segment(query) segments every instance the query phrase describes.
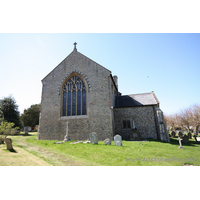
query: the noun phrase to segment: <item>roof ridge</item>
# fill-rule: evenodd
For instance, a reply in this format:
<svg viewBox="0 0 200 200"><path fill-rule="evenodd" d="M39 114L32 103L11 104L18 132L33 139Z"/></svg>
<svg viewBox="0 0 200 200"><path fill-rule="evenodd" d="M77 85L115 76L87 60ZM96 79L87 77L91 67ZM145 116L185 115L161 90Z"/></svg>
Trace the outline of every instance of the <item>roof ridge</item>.
<svg viewBox="0 0 200 200"><path fill-rule="evenodd" d="M74 51L74 50L66 57L55 67L40 81L42 81L53 71L63 62L64 62L64 60L68 58Z"/></svg>
<svg viewBox="0 0 200 200"><path fill-rule="evenodd" d="M147 94L151 94L151 92L146 92L148 93L142 93L134 94L130 94L127 96L134 95L140 95ZM124 94L124 96L125 96L125 95Z"/></svg>
<svg viewBox="0 0 200 200"><path fill-rule="evenodd" d="M79 52L75 49L66 57L54 68L42 79L42 81L53 71L63 62L65 61L63 60L66 60L73 52L74 54L74 52L79 54L87 59L88 59L93 62L102 67L108 71L109 71L111 75L111 71L101 65L88 57Z"/></svg>

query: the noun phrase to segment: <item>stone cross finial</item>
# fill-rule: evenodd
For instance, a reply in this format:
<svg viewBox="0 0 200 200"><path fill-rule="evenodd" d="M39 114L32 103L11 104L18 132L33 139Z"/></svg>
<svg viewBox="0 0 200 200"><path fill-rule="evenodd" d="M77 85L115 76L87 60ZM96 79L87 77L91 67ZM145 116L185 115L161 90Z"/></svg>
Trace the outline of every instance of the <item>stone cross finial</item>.
<svg viewBox="0 0 200 200"><path fill-rule="evenodd" d="M77 43L76 42L72 45L74 45L74 50L78 50L76 48Z"/></svg>

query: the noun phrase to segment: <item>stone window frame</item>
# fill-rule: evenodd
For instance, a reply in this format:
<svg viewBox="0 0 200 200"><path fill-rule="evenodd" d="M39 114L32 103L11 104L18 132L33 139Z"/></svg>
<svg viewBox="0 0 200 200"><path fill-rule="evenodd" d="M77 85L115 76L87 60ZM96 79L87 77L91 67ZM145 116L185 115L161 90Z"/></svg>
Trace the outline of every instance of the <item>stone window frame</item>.
<svg viewBox="0 0 200 200"><path fill-rule="evenodd" d="M129 118L124 118L123 120L122 118L121 125L122 129L126 129L130 130L131 128L131 123L133 121ZM124 121L126 123L126 127L124 127ZM129 127L128 125L129 123Z"/></svg>
<svg viewBox="0 0 200 200"><path fill-rule="evenodd" d="M81 74L76 72L72 72L71 74L67 76L63 83L61 88L60 89L61 104L59 105L61 105L60 112L61 119L65 119L65 118L69 119L78 118L87 118L88 116L88 93L90 88L88 86L88 81L86 80L85 79ZM85 84L86 98L86 114L84 115L83 116L81 112L81 115L77 115L77 100L76 103L76 115L72 115L72 106L71 109L71 114L69 117L67 114L67 107L66 110L66 114L67 115L63 116L63 91L66 84L72 77L76 76L80 78L84 83ZM67 106L67 101L66 103L66 108ZM82 107L82 104L81 102L81 106ZM81 108L81 110L83 109Z"/></svg>

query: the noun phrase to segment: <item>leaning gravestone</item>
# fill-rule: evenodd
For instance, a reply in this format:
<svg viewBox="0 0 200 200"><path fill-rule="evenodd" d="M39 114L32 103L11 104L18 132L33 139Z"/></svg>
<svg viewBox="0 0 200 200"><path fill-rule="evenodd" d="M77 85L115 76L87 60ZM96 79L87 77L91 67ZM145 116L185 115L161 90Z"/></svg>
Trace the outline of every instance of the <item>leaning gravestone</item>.
<svg viewBox="0 0 200 200"><path fill-rule="evenodd" d="M94 144L98 144L98 140L97 135L95 132L92 132L90 135L90 143Z"/></svg>
<svg viewBox="0 0 200 200"><path fill-rule="evenodd" d="M104 140L104 144L107 145L111 145L111 140L108 138Z"/></svg>
<svg viewBox="0 0 200 200"><path fill-rule="evenodd" d="M7 150L13 150L12 141L10 138L5 138L5 142L7 146Z"/></svg>
<svg viewBox="0 0 200 200"><path fill-rule="evenodd" d="M184 135L183 137L183 141L181 142L185 143L188 143L189 141L189 139L187 135Z"/></svg>
<svg viewBox="0 0 200 200"><path fill-rule="evenodd" d="M182 147L181 140L182 140L179 136L177 140L179 140L179 146L180 144L179 148L185 148L183 147Z"/></svg>
<svg viewBox="0 0 200 200"><path fill-rule="evenodd" d="M116 146L122 146L122 137L119 135L115 135L114 138L114 142Z"/></svg>
<svg viewBox="0 0 200 200"><path fill-rule="evenodd" d="M175 138L176 134L176 132L174 131L171 132L171 137L174 138Z"/></svg>
<svg viewBox="0 0 200 200"><path fill-rule="evenodd" d="M187 132L189 133L187 135L189 139L192 139L192 135L191 132Z"/></svg>

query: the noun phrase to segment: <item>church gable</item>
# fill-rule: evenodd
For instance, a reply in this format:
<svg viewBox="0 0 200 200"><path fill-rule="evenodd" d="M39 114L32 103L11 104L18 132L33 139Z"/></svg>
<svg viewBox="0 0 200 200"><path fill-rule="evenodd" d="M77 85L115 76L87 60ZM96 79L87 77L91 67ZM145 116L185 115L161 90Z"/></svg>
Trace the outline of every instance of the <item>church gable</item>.
<svg viewBox="0 0 200 200"><path fill-rule="evenodd" d="M112 79L111 71L110 71L92 60L80 53L74 48L73 52L68 56L55 68L42 80L43 85L42 94L40 128L39 139L54 139L61 140L64 138L66 131L66 124L68 121L69 139L88 139L88 134L92 132L96 132L101 140L108 138L112 139L114 129L113 124L113 116L111 108L113 105L114 94L117 94L115 84Z"/></svg>
<svg viewBox="0 0 200 200"><path fill-rule="evenodd" d="M79 52L78 52L76 48L63 60L63 61L50 72L47 76L42 79L42 83L44 81L54 74L62 69L65 71L70 68L72 69L71 72L76 71L75 68L77 68L77 65L87 66L87 68L88 68L95 66L97 66L94 68L99 68L95 70L100 70L107 71L110 75L111 73L111 71L102 66L96 62L87 57ZM77 72L81 74L82 73L80 69L80 72ZM91 69L87 69L89 70ZM84 75L83 73L82 75Z"/></svg>

